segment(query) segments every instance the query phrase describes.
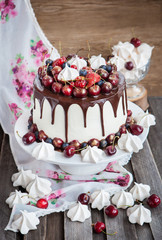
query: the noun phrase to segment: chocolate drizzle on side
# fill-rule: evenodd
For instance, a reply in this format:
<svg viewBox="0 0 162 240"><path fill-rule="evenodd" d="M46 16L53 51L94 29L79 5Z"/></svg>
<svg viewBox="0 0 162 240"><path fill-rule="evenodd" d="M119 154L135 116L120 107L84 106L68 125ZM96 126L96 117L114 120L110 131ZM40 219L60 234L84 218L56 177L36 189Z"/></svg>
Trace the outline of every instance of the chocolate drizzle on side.
<svg viewBox="0 0 162 240"><path fill-rule="evenodd" d="M103 107L106 101L108 101L111 103L115 117L117 117L117 111L120 98L121 97L122 97L122 101L123 113L125 116L125 102L126 104L126 110L127 108L126 87L126 85L124 77L120 72L119 75L119 83L117 87L115 88L107 95L100 94L99 96L95 97L87 97L83 99L79 98L69 97L59 94L55 94L53 93L49 90L44 88L43 92L39 90L35 84L34 87L34 103L36 98L39 101L41 110L40 114L40 118L42 118L43 108L43 103L45 99L48 101L51 107L51 111L52 119L51 124L54 124L55 116L55 111L56 107L58 104L62 106L65 112L65 134L66 140L68 143L68 111L69 107L73 104L78 104L81 108L83 112L84 124L85 129L87 127L87 123L86 118L88 108L91 107L95 106L95 104L98 104L100 109L101 123L102 134L104 137L105 133L104 125L103 112ZM107 113L107 117L109 117L109 113ZM125 100L124 102L124 98L125 96ZM35 105L34 105L34 109L35 109Z"/></svg>

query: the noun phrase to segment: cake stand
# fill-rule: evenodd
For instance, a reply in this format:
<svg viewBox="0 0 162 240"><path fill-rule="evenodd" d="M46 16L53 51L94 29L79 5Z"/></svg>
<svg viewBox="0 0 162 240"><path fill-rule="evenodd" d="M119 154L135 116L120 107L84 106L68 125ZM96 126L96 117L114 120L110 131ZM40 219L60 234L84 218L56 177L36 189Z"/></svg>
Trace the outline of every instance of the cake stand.
<svg viewBox="0 0 162 240"><path fill-rule="evenodd" d="M54 157L51 159L45 159L42 161L58 165L64 171L71 174L80 175L84 175L95 174L105 169L108 164L109 163L115 161L119 162L121 165L125 165L130 159L132 154L120 149L117 146L117 152L115 155L109 156L105 155L104 159L96 163L86 162L82 162L80 154L76 154L71 158L66 158L62 152L55 151ZM22 149L32 156L32 152L38 143L34 142L33 144L29 145L24 145L20 136L22 136L28 132L27 124L30 113L31 112L27 111L22 114L16 122L14 131L16 139ZM143 111L142 109L133 103L128 101L128 108L132 110L134 116ZM142 134L139 136L142 142L143 143L146 139L149 131L150 130L145 128ZM33 159L37 161L38 161L38 165L41 160Z"/></svg>

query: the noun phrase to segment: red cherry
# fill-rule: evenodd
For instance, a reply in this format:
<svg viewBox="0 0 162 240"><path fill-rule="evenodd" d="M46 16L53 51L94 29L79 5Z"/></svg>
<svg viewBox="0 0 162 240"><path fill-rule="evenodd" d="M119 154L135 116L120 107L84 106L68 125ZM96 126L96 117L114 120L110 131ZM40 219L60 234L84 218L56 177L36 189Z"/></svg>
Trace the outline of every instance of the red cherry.
<svg viewBox="0 0 162 240"><path fill-rule="evenodd" d="M125 63L125 68L130 71L134 68L134 66L132 62L130 61L129 61Z"/></svg>
<svg viewBox="0 0 162 240"><path fill-rule="evenodd" d="M106 82L102 84L101 88L101 92L105 94L107 94L111 92L112 88L112 84L110 82Z"/></svg>
<svg viewBox="0 0 162 240"><path fill-rule="evenodd" d="M97 74L99 74L101 78L102 79L107 80L109 75L109 73L105 70L101 68L97 70Z"/></svg>
<svg viewBox="0 0 162 240"><path fill-rule="evenodd" d="M89 95L94 96L96 96L100 94L101 89L98 85L94 85L92 86L88 89Z"/></svg>
<svg viewBox="0 0 162 240"><path fill-rule="evenodd" d="M127 116L126 123L130 123L128 124L132 123L132 116L128 117Z"/></svg>
<svg viewBox="0 0 162 240"><path fill-rule="evenodd" d="M106 215L112 218L116 217L118 214L118 210L115 206L111 205L109 205L105 210Z"/></svg>
<svg viewBox="0 0 162 240"><path fill-rule="evenodd" d="M39 208L46 209L48 206L48 201L47 200L42 198L43 199L39 199L36 204L37 207Z"/></svg>
<svg viewBox="0 0 162 240"><path fill-rule="evenodd" d="M88 194L84 193L83 193L78 196L78 200L81 204L86 205L88 205L90 198L90 196Z"/></svg>
<svg viewBox="0 0 162 240"><path fill-rule="evenodd" d="M77 70L77 66L75 65L71 65L71 68L73 68Z"/></svg>
<svg viewBox="0 0 162 240"><path fill-rule="evenodd" d="M106 147L105 151L107 155L111 155L110 156L115 154L117 151L115 146L111 145L108 145L110 146Z"/></svg>
<svg viewBox="0 0 162 240"><path fill-rule="evenodd" d="M61 81L58 79L58 75L60 74L56 74L53 76L55 81Z"/></svg>
<svg viewBox="0 0 162 240"><path fill-rule="evenodd" d="M30 128L30 131L34 133L37 131L38 131L37 125L36 124L32 124Z"/></svg>
<svg viewBox="0 0 162 240"><path fill-rule="evenodd" d="M75 82L74 81L70 81L69 84L72 88L75 86Z"/></svg>
<svg viewBox="0 0 162 240"><path fill-rule="evenodd" d="M100 233L106 229L106 227L104 223L102 222L97 221L94 225L94 229L96 233Z"/></svg>
<svg viewBox="0 0 162 240"><path fill-rule="evenodd" d="M112 145L114 141L115 135L114 133L110 134L109 134L106 139L108 143L108 145Z"/></svg>
<svg viewBox="0 0 162 240"><path fill-rule="evenodd" d="M53 71L51 71L53 75L58 74L62 71L62 68L60 66L56 66L51 70Z"/></svg>
<svg viewBox="0 0 162 240"><path fill-rule="evenodd" d="M31 115L28 120L28 123L31 124L33 123L33 117Z"/></svg>
<svg viewBox="0 0 162 240"><path fill-rule="evenodd" d="M130 42L130 43L134 45L135 48L136 46L136 48L140 46L141 45L141 41L137 38L132 38Z"/></svg>
<svg viewBox="0 0 162 240"><path fill-rule="evenodd" d="M143 131L143 127L139 125L135 124L131 124L133 125L130 125L130 131L133 135L137 135L137 136L141 134Z"/></svg>
<svg viewBox="0 0 162 240"><path fill-rule="evenodd" d="M74 88L73 91L73 93L74 97L79 98L83 98L87 96L87 90L84 88L76 87L78 88Z"/></svg>
<svg viewBox="0 0 162 240"><path fill-rule="evenodd" d="M93 71L91 67L86 67L88 66L81 68L84 69L88 72L86 73L89 73L93 72Z"/></svg>
<svg viewBox="0 0 162 240"><path fill-rule="evenodd" d="M131 110L127 110L127 115L128 117L132 116L132 111Z"/></svg>
<svg viewBox="0 0 162 240"><path fill-rule="evenodd" d="M156 208L161 202L160 197L155 194L152 194L147 200L147 204L152 208Z"/></svg>
<svg viewBox="0 0 162 240"><path fill-rule="evenodd" d="M75 87L85 88L86 84L87 84L86 80L78 80L76 81L75 82Z"/></svg>
<svg viewBox="0 0 162 240"><path fill-rule="evenodd" d="M41 141L44 140L45 141L48 137L44 132L43 130L40 130L38 135L38 139Z"/></svg>
<svg viewBox="0 0 162 240"><path fill-rule="evenodd" d="M63 94L67 96L71 96L72 94L72 87L68 85L64 85L66 86L63 86L62 91Z"/></svg>
<svg viewBox="0 0 162 240"><path fill-rule="evenodd" d="M25 145L29 145L33 143L34 141L35 143L36 138L34 133L33 132L29 132L27 133L23 136L22 140Z"/></svg>
<svg viewBox="0 0 162 240"><path fill-rule="evenodd" d="M54 81L54 80L51 76L47 75L45 75L42 79L42 84L46 87L50 87Z"/></svg>
<svg viewBox="0 0 162 240"><path fill-rule="evenodd" d="M109 79L107 80L113 85L111 86L116 87L118 85L119 81L119 76L117 72L113 72L113 73L109 75Z"/></svg>
<svg viewBox="0 0 162 240"><path fill-rule="evenodd" d="M56 136L53 140L53 145L57 148L61 148L62 144L64 143L62 139L60 138L56 138Z"/></svg>
<svg viewBox="0 0 162 240"><path fill-rule="evenodd" d="M53 92L56 93L60 93L62 88L62 84L58 82L54 82L52 85L52 87L51 87Z"/></svg>
<svg viewBox="0 0 162 240"><path fill-rule="evenodd" d="M71 145L70 147L70 145L68 146L64 149L64 153L65 157L69 158L73 156L75 153L75 147Z"/></svg>
<svg viewBox="0 0 162 240"><path fill-rule="evenodd" d="M126 134L127 133L126 128L126 126L124 125L122 125L119 130L120 134Z"/></svg>
<svg viewBox="0 0 162 240"><path fill-rule="evenodd" d="M39 79L41 79L42 81L42 79L46 74L47 76L47 66L42 66L44 67L39 67L38 70Z"/></svg>
<svg viewBox="0 0 162 240"><path fill-rule="evenodd" d="M75 147L75 149L80 149L81 148L81 144L78 140L74 140L70 142L70 145Z"/></svg>
<svg viewBox="0 0 162 240"><path fill-rule="evenodd" d="M101 142L97 139L93 138L94 139L90 139L88 143L91 147L95 146L99 147L100 143Z"/></svg>

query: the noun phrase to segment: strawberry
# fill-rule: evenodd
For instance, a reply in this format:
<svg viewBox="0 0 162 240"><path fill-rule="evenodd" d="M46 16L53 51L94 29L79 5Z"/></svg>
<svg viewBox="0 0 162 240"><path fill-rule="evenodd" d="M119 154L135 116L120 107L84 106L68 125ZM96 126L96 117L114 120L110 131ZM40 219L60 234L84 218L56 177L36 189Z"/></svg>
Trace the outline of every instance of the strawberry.
<svg viewBox="0 0 162 240"><path fill-rule="evenodd" d="M86 77L86 79L88 83L86 87L87 88L91 87L93 85L101 80L101 78L97 73L91 72L92 73L88 73Z"/></svg>
<svg viewBox="0 0 162 240"><path fill-rule="evenodd" d="M66 57L62 56L64 57L59 58L52 62L54 63L52 65L53 67L58 66L62 66L63 63L66 62Z"/></svg>

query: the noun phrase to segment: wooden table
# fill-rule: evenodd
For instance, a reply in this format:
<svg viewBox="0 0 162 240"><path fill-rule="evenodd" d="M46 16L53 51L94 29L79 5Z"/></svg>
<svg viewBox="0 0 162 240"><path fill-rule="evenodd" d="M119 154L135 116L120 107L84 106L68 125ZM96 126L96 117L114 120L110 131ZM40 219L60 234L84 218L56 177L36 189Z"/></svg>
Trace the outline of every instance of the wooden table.
<svg viewBox="0 0 162 240"><path fill-rule="evenodd" d="M25 237L19 233L14 233L10 231L3 231L8 222L11 211L5 201L10 192L14 190L11 180L11 177L13 173L17 172L13 157L10 149L8 136L4 134L2 129L0 127L0 144L1 148L0 155L0 191L1 195L0 202L0 240L18 240L22 239L27 240L63 240L61 239L70 240L101 240L105 239L120 240L134 240L138 239L143 240L149 240L153 239L158 240L162 240L162 204L155 209L151 209L152 215L152 222L149 224L145 224L142 227L136 224L129 223L125 210L120 209L117 217L113 219L108 218L104 213L104 209L100 211L91 209L92 217L84 222L85 223L72 222L66 217L66 212L56 213L40 218L40 225L38 225L38 229L34 231L30 231ZM138 154L134 154L130 162L125 167L134 175L134 181L140 183L149 184L151 187L151 194L156 193L162 198L162 187L160 174L162 174L162 156L161 152L162 142L162 129L161 125L162 121L162 97L150 97L149 100L150 106L150 110L156 117L157 124L153 127L151 127L148 139L144 144L144 148ZM108 232L112 232L117 231L118 233L114 236L107 236L103 234L97 234L92 232L91 224L97 221L104 221Z"/></svg>

